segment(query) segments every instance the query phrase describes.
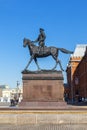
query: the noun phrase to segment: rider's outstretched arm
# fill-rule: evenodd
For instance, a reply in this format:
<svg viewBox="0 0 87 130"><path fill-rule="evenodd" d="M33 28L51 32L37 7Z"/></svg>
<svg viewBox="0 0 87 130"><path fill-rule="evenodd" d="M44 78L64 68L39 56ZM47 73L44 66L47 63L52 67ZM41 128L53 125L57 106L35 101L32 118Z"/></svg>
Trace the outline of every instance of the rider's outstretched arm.
<svg viewBox="0 0 87 130"><path fill-rule="evenodd" d="M31 41L34 43L40 42L39 41L39 36L35 41Z"/></svg>

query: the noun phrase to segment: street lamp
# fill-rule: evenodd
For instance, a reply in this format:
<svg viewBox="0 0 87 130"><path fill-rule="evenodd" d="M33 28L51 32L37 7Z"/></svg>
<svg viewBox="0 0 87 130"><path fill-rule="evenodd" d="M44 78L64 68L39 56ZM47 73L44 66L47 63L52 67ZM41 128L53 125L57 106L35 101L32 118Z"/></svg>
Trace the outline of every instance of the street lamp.
<svg viewBox="0 0 87 130"><path fill-rule="evenodd" d="M73 83L72 70L72 64L70 65L71 69L71 92L72 104L73 102Z"/></svg>
<svg viewBox="0 0 87 130"><path fill-rule="evenodd" d="M17 81L17 89L20 84L19 81Z"/></svg>
<svg viewBox="0 0 87 130"><path fill-rule="evenodd" d="M17 81L17 98L19 101L19 85L20 85L19 81Z"/></svg>

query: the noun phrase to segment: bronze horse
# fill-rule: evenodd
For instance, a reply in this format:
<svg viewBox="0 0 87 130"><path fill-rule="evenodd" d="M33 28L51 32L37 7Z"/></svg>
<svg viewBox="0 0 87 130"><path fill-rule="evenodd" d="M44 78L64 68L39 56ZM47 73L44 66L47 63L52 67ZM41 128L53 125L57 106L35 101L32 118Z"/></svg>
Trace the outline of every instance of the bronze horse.
<svg viewBox="0 0 87 130"><path fill-rule="evenodd" d="M24 38L23 42L23 46L25 47L28 46L30 52L30 56L31 56L29 61L27 65L24 70L27 70L28 67L34 58L34 60L37 66L38 70L41 70L38 64L37 59L37 58L46 57L50 56L51 55L56 62L56 63L52 70L56 69L58 62L59 64L59 65L62 71L64 71L61 64L60 60L58 58L58 54L59 50L64 53L68 54L72 54L74 52L65 49L63 48L58 48L51 46L53 47L47 47L45 46L40 49L39 46L33 45L35 44L31 43L33 42L28 39Z"/></svg>

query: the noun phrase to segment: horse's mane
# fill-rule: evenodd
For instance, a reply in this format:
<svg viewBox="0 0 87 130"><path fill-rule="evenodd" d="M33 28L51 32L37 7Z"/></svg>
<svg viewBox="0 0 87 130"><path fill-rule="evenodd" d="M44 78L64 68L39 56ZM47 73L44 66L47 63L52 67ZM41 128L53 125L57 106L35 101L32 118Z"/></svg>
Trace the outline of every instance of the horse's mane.
<svg viewBox="0 0 87 130"><path fill-rule="evenodd" d="M31 45L35 47L37 46L35 45L34 45L31 41Z"/></svg>
<svg viewBox="0 0 87 130"><path fill-rule="evenodd" d="M26 40L32 45L30 46L35 46L33 47L37 46L33 44L35 43L31 43L33 42L29 39L25 38L23 39Z"/></svg>

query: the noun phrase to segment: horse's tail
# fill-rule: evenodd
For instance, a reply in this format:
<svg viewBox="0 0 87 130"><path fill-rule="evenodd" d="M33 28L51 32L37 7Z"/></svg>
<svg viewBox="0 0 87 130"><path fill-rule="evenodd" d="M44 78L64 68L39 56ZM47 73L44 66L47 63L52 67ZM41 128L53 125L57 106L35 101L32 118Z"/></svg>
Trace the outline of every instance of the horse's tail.
<svg viewBox="0 0 87 130"><path fill-rule="evenodd" d="M73 52L74 51L70 51L63 48L57 48L62 52L68 54L72 54Z"/></svg>

